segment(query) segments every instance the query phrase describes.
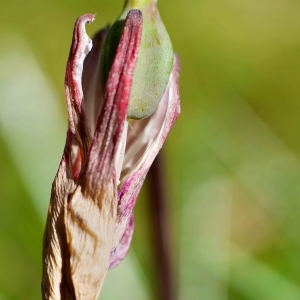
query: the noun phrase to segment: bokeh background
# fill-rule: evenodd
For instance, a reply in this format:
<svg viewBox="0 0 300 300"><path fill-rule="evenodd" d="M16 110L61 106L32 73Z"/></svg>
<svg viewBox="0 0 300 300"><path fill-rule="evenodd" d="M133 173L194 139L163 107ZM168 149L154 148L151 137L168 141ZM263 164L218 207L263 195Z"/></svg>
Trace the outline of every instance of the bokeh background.
<svg viewBox="0 0 300 300"><path fill-rule="evenodd" d="M169 218L172 224L171 233L179 299L232 300L299 300L300 296L300 143L299 135L300 116L300 2L296 0L159 0L159 7L175 49L181 59L181 92L182 114L171 134L164 150L166 170L166 190L169 197ZM123 0L59 1L16 0L8 1L0 0L0 267L0 299L40 299L41 243L51 185L63 150L66 127L66 110L63 85L65 67L70 45L73 26L76 17L88 12L97 13L97 20L86 29L91 34L117 17L123 5ZM150 233L149 200L145 189L136 209L136 229L133 246L127 259L107 277L101 299L158 299L156 292L157 279L152 252L153 240Z"/></svg>

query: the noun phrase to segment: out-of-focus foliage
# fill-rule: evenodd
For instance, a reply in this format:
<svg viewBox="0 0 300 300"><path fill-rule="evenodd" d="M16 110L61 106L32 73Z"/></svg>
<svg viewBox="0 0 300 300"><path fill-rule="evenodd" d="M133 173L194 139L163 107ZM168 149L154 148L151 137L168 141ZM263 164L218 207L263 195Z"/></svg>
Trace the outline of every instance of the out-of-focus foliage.
<svg viewBox="0 0 300 300"><path fill-rule="evenodd" d="M299 239L300 217L300 144L298 136L300 125L300 88L300 2L292 0L246 0L242 1L200 0L159 0L160 11L173 42L174 49L180 54L182 68L181 84L182 114L169 139L166 148L168 184L166 188L171 200L171 217L174 227L180 299L235 300L265 300L300 299L300 246ZM88 12L97 13L97 21L88 27L90 34L115 19L123 4L121 0L63 1L2 1L0 16L0 299L39 299L42 234L51 185L63 149L66 124L66 111L63 93L64 71L69 49L75 17ZM147 238L145 217L147 208L143 197L138 201L134 249L127 260L110 273L104 287L103 299L150 299L152 285L155 280L150 248L152 241Z"/></svg>

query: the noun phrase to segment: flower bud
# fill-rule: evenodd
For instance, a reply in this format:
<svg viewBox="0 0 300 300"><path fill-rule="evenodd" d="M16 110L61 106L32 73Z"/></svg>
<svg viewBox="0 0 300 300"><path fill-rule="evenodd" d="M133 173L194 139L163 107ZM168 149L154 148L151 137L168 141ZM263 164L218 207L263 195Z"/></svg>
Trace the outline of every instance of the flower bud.
<svg viewBox="0 0 300 300"><path fill-rule="evenodd" d="M104 73L108 74L111 64L113 60L122 30L125 18L130 10L137 9L141 11L143 16L143 27L142 36L137 63L134 74L127 116L128 118L139 119L145 118L154 113L165 90L172 70L174 54L170 38L160 17L157 6L157 1L153 0L128 0L125 4L122 14L119 18L112 26L108 34L105 44L105 48L103 62Z"/></svg>

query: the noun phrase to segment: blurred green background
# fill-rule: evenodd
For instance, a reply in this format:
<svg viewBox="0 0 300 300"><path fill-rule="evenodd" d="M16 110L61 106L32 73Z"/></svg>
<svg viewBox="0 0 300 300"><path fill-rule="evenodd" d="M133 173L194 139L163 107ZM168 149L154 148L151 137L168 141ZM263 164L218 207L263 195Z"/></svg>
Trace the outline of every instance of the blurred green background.
<svg viewBox="0 0 300 300"><path fill-rule="evenodd" d="M181 92L182 114L166 143L165 154L167 162L167 192L170 198L170 218L173 224L172 233L178 281L179 299L232 300L300 300L300 141L299 137L300 115L300 2L296 0L189 0L159 0L160 11L181 61ZM66 127L66 110L63 85L65 68L75 17L89 12L98 14L95 23L87 27L91 35L98 29L117 18L123 4L123 0L55 1L1 1L0 20L0 299L40 299L41 243L51 185L63 150ZM117 268L110 273L104 286L102 299L156 299L154 286L156 278L151 256L152 243L148 233L147 204L146 197L140 197L136 211L136 230L133 247L127 259Z"/></svg>

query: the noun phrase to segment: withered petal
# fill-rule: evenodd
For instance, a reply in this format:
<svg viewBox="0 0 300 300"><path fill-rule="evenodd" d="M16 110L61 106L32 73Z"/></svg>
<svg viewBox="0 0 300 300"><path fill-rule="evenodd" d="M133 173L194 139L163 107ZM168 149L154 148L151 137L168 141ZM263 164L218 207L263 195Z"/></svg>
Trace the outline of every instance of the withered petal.
<svg viewBox="0 0 300 300"><path fill-rule="evenodd" d="M104 98L104 105L99 117L93 137L89 137L86 128L85 115L83 107L84 95L82 87L82 77L84 61L92 46L91 41L85 32L84 24L93 20L94 15L86 15L79 18L75 24L73 40L66 72L66 93L69 115L69 126L64 154L58 171L53 184L45 234L43 258L43 299L96 299L100 291L103 281L108 269L111 250L116 243L115 228L116 227L118 198L114 162L114 158L122 144L119 139L123 136L132 78L141 34L142 17L138 10L128 14L114 62L107 81Z"/></svg>

